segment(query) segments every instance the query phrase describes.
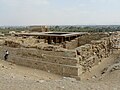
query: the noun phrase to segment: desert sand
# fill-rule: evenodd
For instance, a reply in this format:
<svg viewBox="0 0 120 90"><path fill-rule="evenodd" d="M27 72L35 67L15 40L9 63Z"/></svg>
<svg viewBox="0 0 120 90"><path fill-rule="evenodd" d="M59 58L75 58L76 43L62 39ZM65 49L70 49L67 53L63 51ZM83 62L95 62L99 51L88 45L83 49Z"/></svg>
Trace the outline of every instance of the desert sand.
<svg viewBox="0 0 120 90"><path fill-rule="evenodd" d="M30 68L17 65L13 64L14 63L7 62L3 60L0 60L0 90L120 90L120 64L119 66L120 59L119 54L120 56L120 52L115 52L114 54L109 57L104 59L100 64L94 67L91 71L87 72L81 76L81 80L77 80L73 78L65 77L47 72L40 70ZM117 65L117 66L114 65L118 64Z"/></svg>

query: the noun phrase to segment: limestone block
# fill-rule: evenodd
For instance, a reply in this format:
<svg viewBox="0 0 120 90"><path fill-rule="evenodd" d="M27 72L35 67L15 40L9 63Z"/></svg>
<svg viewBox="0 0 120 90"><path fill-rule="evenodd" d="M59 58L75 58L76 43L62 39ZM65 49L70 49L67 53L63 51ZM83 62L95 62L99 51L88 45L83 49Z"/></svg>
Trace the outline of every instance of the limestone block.
<svg viewBox="0 0 120 90"><path fill-rule="evenodd" d="M64 57L76 57L76 51L74 50L67 50L63 52L62 53Z"/></svg>
<svg viewBox="0 0 120 90"><path fill-rule="evenodd" d="M65 66L67 67L63 67L63 75L65 76L69 76L73 75L74 76L78 76L79 75L78 71L79 71L78 67L71 67Z"/></svg>
<svg viewBox="0 0 120 90"><path fill-rule="evenodd" d="M44 61L54 63L60 64L71 65L76 66L76 64L80 63L78 62L80 61L75 58L64 57L56 56L47 55L43 55L43 57L42 61Z"/></svg>

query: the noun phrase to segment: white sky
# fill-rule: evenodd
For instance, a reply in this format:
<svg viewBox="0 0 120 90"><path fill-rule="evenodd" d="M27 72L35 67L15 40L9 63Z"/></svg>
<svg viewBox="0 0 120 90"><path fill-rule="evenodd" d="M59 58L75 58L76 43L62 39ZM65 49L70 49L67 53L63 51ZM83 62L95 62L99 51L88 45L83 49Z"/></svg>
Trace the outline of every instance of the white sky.
<svg viewBox="0 0 120 90"><path fill-rule="evenodd" d="M102 24L109 25L114 24L120 24L120 0L0 0L0 26L3 25L36 25L34 24L41 25L91 25Z"/></svg>

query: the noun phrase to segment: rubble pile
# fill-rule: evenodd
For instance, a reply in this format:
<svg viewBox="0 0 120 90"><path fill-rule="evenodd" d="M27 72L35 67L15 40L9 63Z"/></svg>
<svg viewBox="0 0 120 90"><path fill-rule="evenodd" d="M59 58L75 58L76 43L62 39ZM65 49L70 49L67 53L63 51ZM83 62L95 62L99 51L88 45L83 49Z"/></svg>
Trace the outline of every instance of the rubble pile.
<svg viewBox="0 0 120 90"><path fill-rule="evenodd" d="M0 40L0 46L4 45L5 41L4 40Z"/></svg>
<svg viewBox="0 0 120 90"><path fill-rule="evenodd" d="M5 40L0 41L1 43L1 44L5 45L9 47L18 48L22 47L29 48L34 48L47 51L61 51L64 49L60 47L62 46L57 45L59 46L55 45L57 46L53 45L48 45L46 42L45 44L43 39L38 39L31 37L27 38L17 37L11 37L9 38L8 38Z"/></svg>
<svg viewBox="0 0 120 90"><path fill-rule="evenodd" d="M102 38L101 40L91 41L91 44L86 44L77 48L76 47L77 56L79 60L79 63L82 67L83 65L83 70L86 71L86 70L90 70L90 68L91 68L95 65L97 65L100 61L101 63L102 58L105 58L109 56L112 52L112 47L111 49L112 45L114 45L116 41L114 41L115 39L110 38L112 37L108 37L106 38Z"/></svg>
<svg viewBox="0 0 120 90"><path fill-rule="evenodd" d="M6 42L5 40L5 45L9 47L12 47L17 48L21 47L20 43L18 43L13 41L7 40Z"/></svg>

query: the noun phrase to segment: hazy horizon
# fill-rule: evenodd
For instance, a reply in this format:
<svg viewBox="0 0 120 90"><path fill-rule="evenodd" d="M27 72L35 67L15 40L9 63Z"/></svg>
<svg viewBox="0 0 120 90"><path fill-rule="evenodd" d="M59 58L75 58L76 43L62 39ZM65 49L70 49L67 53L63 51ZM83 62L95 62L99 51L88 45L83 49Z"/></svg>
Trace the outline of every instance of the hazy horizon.
<svg viewBox="0 0 120 90"><path fill-rule="evenodd" d="M0 26L15 26L40 25L120 25L120 4L119 6L120 0L0 0Z"/></svg>

